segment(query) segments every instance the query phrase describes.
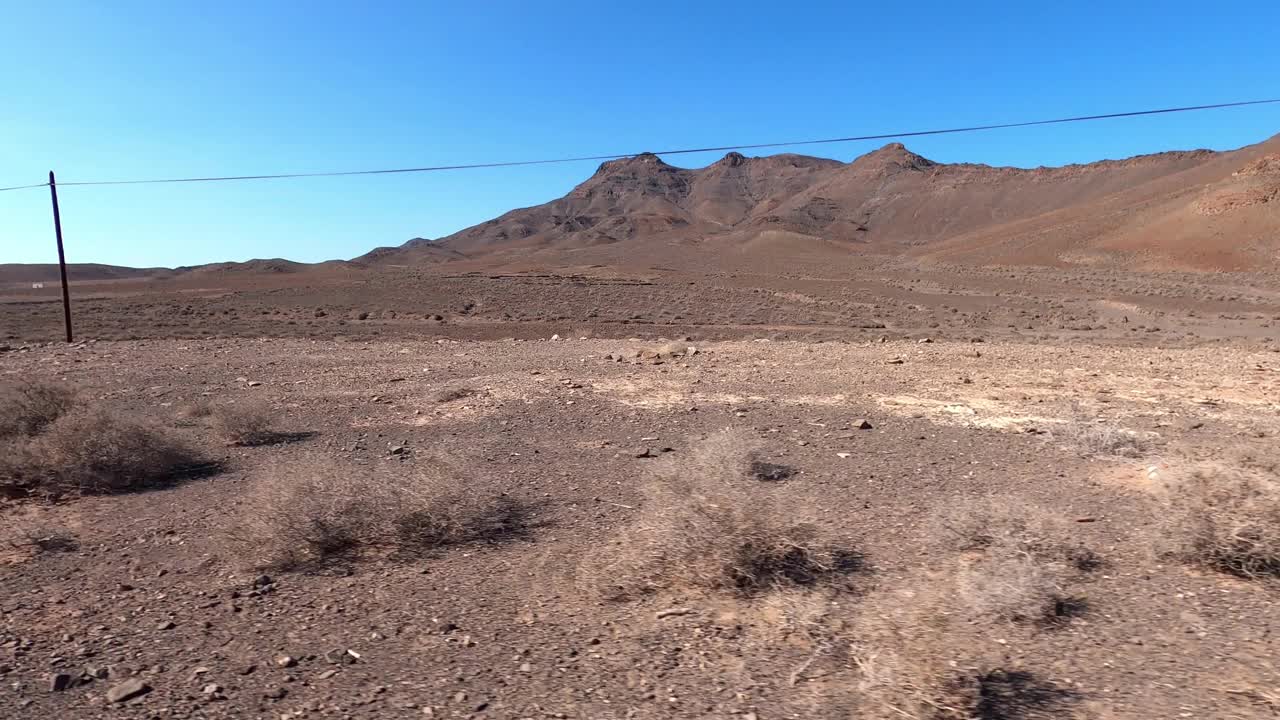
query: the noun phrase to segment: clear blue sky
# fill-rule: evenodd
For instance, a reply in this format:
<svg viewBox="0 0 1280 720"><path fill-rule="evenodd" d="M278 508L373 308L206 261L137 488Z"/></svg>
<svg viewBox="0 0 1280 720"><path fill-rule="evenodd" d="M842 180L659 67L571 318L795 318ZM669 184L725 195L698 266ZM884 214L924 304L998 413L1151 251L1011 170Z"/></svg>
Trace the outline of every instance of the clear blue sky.
<svg viewBox="0 0 1280 720"><path fill-rule="evenodd" d="M1280 96L1280 2L947 2L576 2L129 2L4 0L0 37L0 186L41 182L51 168L62 181L197 175L318 171L480 162L835 136ZM588 164L395 176L189 185L65 188L61 194L70 261L172 266L277 255L307 261L350 257L416 236L439 237L506 211L558 197L595 170ZM1188 147L1233 148L1280 133L1280 105L913 140L907 146L933 159L1027 166L1068 163ZM55 262L46 190L0 193L0 262ZM882 143L863 143L807 149L847 161ZM670 159L683 166L703 166L717 157L692 155Z"/></svg>

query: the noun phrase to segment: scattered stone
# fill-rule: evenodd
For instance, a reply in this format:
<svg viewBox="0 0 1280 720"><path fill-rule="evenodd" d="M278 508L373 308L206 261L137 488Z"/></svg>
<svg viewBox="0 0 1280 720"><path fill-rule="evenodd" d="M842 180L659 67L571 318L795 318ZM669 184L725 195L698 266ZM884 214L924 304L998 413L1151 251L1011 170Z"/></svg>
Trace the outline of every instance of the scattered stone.
<svg viewBox="0 0 1280 720"><path fill-rule="evenodd" d="M333 649L325 652L323 656L325 660L331 664L343 665L354 664L357 660L348 650L342 649Z"/></svg>
<svg viewBox="0 0 1280 720"><path fill-rule="evenodd" d="M223 689L221 686L215 683L208 683L202 689L202 693L206 695L214 695L220 693Z"/></svg>
<svg viewBox="0 0 1280 720"><path fill-rule="evenodd" d="M111 703L122 703L141 696L151 692L152 688L147 684L141 680L136 678L124 682L109 689L106 694L107 701Z"/></svg>
<svg viewBox="0 0 1280 720"><path fill-rule="evenodd" d="M675 617L688 615L694 612L694 610L687 608L672 608L656 612L656 619L663 619L669 617Z"/></svg>
<svg viewBox="0 0 1280 720"><path fill-rule="evenodd" d="M923 338L919 340L918 339L918 344L929 344L933 342L934 341L930 338Z"/></svg>
<svg viewBox="0 0 1280 720"><path fill-rule="evenodd" d="M247 382L247 387L257 387L262 385L262 382L258 381L251 381Z"/></svg>
<svg viewBox="0 0 1280 720"><path fill-rule="evenodd" d="M286 688L279 686L273 686L264 691L263 696L265 699L279 700L283 699L288 693Z"/></svg>
<svg viewBox="0 0 1280 720"><path fill-rule="evenodd" d="M557 334L553 334L550 339L553 341L557 341L561 339L559 335Z"/></svg>
<svg viewBox="0 0 1280 720"><path fill-rule="evenodd" d="M290 668L296 666L298 662L296 658L286 655L280 655L275 660L276 665L282 668Z"/></svg>
<svg viewBox="0 0 1280 720"><path fill-rule="evenodd" d="M173 629L176 625L171 621L163 621L157 624L157 630L161 631L165 631Z"/></svg>
<svg viewBox="0 0 1280 720"><path fill-rule="evenodd" d="M274 580L270 576L263 574L254 579L253 586L255 587L262 588L273 584Z"/></svg>
<svg viewBox="0 0 1280 720"><path fill-rule="evenodd" d="M317 677L318 680L326 680L331 678L337 675L339 671L336 669L329 669L320 673Z"/></svg>
<svg viewBox="0 0 1280 720"><path fill-rule="evenodd" d="M404 444L390 443L388 446L388 450L391 455L404 455L409 450Z"/></svg>
<svg viewBox="0 0 1280 720"><path fill-rule="evenodd" d="M646 447L637 447L632 452L633 457L638 458L650 458L654 456L650 448Z"/></svg>
<svg viewBox="0 0 1280 720"><path fill-rule="evenodd" d="M845 459L850 458L854 454L847 452L837 452L836 454L838 458Z"/></svg>
<svg viewBox="0 0 1280 720"><path fill-rule="evenodd" d="M852 427L856 429L867 430L874 428L871 423L865 419L858 419L853 421Z"/></svg>
<svg viewBox="0 0 1280 720"><path fill-rule="evenodd" d="M65 673L58 673L50 676L49 687L51 692L60 692L65 690L72 686L74 678L69 674Z"/></svg>

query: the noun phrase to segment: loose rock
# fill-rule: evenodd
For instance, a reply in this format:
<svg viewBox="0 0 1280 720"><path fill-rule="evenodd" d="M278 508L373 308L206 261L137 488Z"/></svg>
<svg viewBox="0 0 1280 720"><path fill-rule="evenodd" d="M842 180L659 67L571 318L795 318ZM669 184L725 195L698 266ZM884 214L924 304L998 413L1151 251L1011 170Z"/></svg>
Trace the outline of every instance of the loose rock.
<svg viewBox="0 0 1280 720"><path fill-rule="evenodd" d="M112 703L121 703L141 696L151 692L152 688L147 684L141 680L136 678L124 682L109 689L106 694L106 699Z"/></svg>

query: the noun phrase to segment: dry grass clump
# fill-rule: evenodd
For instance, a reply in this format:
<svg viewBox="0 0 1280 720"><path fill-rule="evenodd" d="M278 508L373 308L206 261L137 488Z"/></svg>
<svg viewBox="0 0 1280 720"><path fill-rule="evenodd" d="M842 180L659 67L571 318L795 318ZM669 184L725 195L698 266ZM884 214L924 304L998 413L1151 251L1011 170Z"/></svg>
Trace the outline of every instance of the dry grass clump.
<svg viewBox="0 0 1280 720"><path fill-rule="evenodd" d="M265 404L254 402L213 406L209 412L212 428L219 437L229 444L243 446L253 446L271 443L281 435L274 428L274 420L270 411Z"/></svg>
<svg viewBox="0 0 1280 720"><path fill-rule="evenodd" d="M1135 458L1141 456L1148 446L1142 435L1129 430L1086 420L1077 420L1063 424L1053 429L1053 435L1086 456Z"/></svg>
<svg viewBox="0 0 1280 720"><path fill-rule="evenodd" d="M131 491L162 485L200 465L201 459L198 453L151 424L114 415L104 410L92 407L75 409L53 421L37 434L11 442L0 460L0 484L23 493L63 494L73 492L92 494Z"/></svg>
<svg viewBox="0 0 1280 720"><path fill-rule="evenodd" d="M1026 669L1007 667L1007 647L996 641L1036 632L1067 602L1055 577L1058 570L1022 554L990 549L979 560L948 573L896 585L903 590L883 590L864 599L849 634L853 639L850 654L858 673L855 717L879 720L905 717L938 720L969 720L973 718L1061 718L1077 695L1037 677Z"/></svg>
<svg viewBox="0 0 1280 720"><path fill-rule="evenodd" d="M814 586L829 583L858 568L859 558L818 527L803 520L803 510L792 503L782 507L764 494L752 473L755 442L742 432L725 431L714 435L688 453L655 463L644 487L646 499L637 522L599 562L583 569L590 583L615 600L665 589L695 590L750 595L777 588Z"/></svg>
<svg viewBox="0 0 1280 720"><path fill-rule="evenodd" d="M41 525L18 524L10 528L6 541L8 545L14 548L28 551L32 555L61 552L73 552L79 549L79 543L75 535L65 529Z"/></svg>
<svg viewBox="0 0 1280 720"><path fill-rule="evenodd" d="M475 542L498 542L522 538L532 529L530 506L508 497L458 489L443 473L349 465L318 454L270 465L261 472L245 501L233 534L233 543L253 557L253 565L281 569L312 567L372 551L390 555L403 554L414 555L444 547Z"/></svg>
<svg viewBox="0 0 1280 720"><path fill-rule="evenodd" d="M179 415L185 418L196 420L207 418L213 415L215 406L208 397L202 396L196 398L180 408Z"/></svg>
<svg viewBox="0 0 1280 720"><path fill-rule="evenodd" d="M0 389L0 439L5 439L36 435L76 406L76 395L74 391L62 385L38 382L29 382Z"/></svg>
<svg viewBox="0 0 1280 720"><path fill-rule="evenodd" d="M479 392L476 389L460 385L455 385L451 386L447 386L438 390L432 395L432 399L438 403L444 403L451 402L473 396Z"/></svg>
<svg viewBox="0 0 1280 720"><path fill-rule="evenodd" d="M965 551L980 551L996 546L1004 546L1043 561L1065 562L1081 570L1094 570L1102 565L1101 558L1077 538L1078 532L1066 521L1046 509L1012 496L968 497L948 501L927 524L928 544L937 550L954 549Z"/></svg>
<svg viewBox="0 0 1280 720"><path fill-rule="evenodd" d="M1255 471L1246 465L1232 466L1204 466L1193 470L1187 478L1166 488L1168 506L1162 530L1168 550L1184 561L1247 579L1280 578L1280 484L1275 477Z"/></svg>
<svg viewBox="0 0 1280 720"><path fill-rule="evenodd" d="M1070 569L1061 563L1046 562L1015 546L1003 544L988 548L979 558L963 567L955 575L955 589L957 600L967 611L971 621L998 622L1055 623L1080 614L1084 608L1083 600L1067 595L1064 588Z"/></svg>

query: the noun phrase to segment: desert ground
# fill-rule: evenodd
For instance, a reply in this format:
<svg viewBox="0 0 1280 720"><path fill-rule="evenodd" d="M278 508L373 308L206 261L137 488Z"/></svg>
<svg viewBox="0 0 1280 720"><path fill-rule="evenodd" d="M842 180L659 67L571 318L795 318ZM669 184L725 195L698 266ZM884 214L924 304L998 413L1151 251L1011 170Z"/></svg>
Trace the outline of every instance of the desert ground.
<svg viewBox="0 0 1280 720"><path fill-rule="evenodd" d="M349 268L85 282L73 287L78 342L62 344L57 290L12 283L0 304L0 374L8 389L0 478L0 715L16 718L1259 718L1279 715L1280 494L1275 490L1280 420L1280 285L1273 274L1144 272L1097 268L975 267L870 257L842 265L796 257L783 272L716 257L714 271L662 255L661 266L591 264L565 269ZM32 409L33 388L63 388Z"/></svg>

